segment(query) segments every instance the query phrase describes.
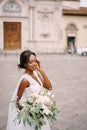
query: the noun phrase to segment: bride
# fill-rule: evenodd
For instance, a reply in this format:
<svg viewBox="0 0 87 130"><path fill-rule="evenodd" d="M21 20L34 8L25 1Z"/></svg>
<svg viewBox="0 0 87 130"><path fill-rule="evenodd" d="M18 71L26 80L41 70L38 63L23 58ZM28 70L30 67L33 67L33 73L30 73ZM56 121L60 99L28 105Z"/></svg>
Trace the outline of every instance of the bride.
<svg viewBox="0 0 87 130"><path fill-rule="evenodd" d="M33 93L37 93L38 94L41 90L44 87L49 90L53 89L52 88L52 86L41 65L39 61L37 60L36 55L35 53L29 50L27 50L23 51L20 55L20 64L19 62L18 66L20 69L24 69L25 70L23 75L21 77L13 94L11 101L15 100L17 101L16 104L15 104L11 102L9 106L8 118L7 125L7 130L34 130L34 127L28 126L30 125L24 126L22 122L20 124L16 124L15 126L14 121L15 117L16 119L17 113L17 106L21 112L22 108L24 107L21 104L22 101L26 99L27 99L27 97ZM48 120L46 119L45 118L46 124L41 127L41 130L50 130L50 126Z"/></svg>

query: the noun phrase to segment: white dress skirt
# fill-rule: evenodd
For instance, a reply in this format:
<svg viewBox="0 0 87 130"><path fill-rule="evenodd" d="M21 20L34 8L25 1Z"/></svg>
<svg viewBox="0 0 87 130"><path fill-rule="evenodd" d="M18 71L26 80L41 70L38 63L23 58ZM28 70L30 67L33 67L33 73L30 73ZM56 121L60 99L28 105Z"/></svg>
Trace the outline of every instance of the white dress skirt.
<svg viewBox="0 0 87 130"><path fill-rule="evenodd" d="M34 74L37 78L40 83L40 84L36 81L30 76L28 74L24 74L20 79L16 88L13 94L11 101L9 105L9 110L8 114L7 129L5 130L34 130L34 129L33 125L32 127L28 125L26 126L24 126L22 122L19 124L16 123L15 125L14 120L16 119L17 113L17 109L15 104L11 102L15 100L16 100L17 96L18 89L19 85L23 78L24 79L25 78L29 81L30 85L28 88L26 88L21 99L21 101L23 101L27 99L27 97L33 93L37 93L38 94L41 90L43 87L42 88L42 83L37 74L38 73L34 71ZM45 119L46 123L46 125L43 125L41 128L41 130L51 130L50 127L49 123L47 119Z"/></svg>

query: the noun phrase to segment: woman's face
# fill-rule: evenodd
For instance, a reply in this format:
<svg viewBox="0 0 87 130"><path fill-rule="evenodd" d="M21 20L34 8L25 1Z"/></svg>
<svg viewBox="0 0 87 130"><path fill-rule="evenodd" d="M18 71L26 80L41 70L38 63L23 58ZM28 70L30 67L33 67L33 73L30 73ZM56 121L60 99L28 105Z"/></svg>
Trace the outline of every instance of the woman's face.
<svg viewBox="0 0 87 130"><path fill-rule="evenodd" d="M37 69L37 60L35 56L33 55L31 55L28 59L26 65L26 69L33 71Z"/></svg>

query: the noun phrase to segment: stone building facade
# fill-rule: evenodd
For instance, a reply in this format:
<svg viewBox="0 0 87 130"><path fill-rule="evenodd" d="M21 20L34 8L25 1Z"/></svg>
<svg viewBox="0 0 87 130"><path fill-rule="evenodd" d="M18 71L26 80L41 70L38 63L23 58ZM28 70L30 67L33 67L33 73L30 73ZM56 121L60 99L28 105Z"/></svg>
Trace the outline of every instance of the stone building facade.
<svg viewBox="0 0 87 130"><path fill-rule="evenodd" d="M1 33L0 40L0 50L9 52L10 51L20 51L25 49L29 49L38 52L58 52L62 51L62 32L61 28L62 8L62 4L61 0L1 0L0 3L0 35Z"/></svg>
<svg viewBox="0 0 87 130"><path fill-rule="evenodd" d="M87 8L84 8L80 7L80 0L0 0L0 52L19 52L26 49L29 49L39 53L61 53L66 52L69 50L76 51L80 48L87 48L87 35L86 37L87 31Z"/></svg>
<svg viewBox="0 0 87 130"><path fill-rule="evenodd" d="M80 53L82 49L83 50L87 50L87 7L81 7L80 5L80 1L78 0L75 2L73 0L69 1L67 0L67 2L64 2L63 5L62 15L63 15L62 19L62 23L63 39L63 45L65 52L67 51L72 52L76 53L74 52Z"/></svg>

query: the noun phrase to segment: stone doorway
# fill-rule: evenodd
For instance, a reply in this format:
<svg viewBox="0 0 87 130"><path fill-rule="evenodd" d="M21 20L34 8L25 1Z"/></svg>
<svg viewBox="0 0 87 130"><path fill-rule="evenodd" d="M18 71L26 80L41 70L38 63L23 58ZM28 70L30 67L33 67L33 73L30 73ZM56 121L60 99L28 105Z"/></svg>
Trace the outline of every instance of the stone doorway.
<svg viewBox="0 0 87 130"><path fill-rule="evenodd" d="M71 53L76 53L75 40L76 38L73 36L69 36L68 35L67 40L68 52Z"/></svg>

